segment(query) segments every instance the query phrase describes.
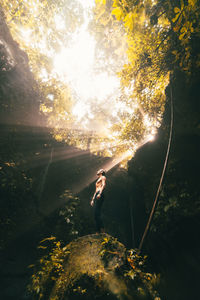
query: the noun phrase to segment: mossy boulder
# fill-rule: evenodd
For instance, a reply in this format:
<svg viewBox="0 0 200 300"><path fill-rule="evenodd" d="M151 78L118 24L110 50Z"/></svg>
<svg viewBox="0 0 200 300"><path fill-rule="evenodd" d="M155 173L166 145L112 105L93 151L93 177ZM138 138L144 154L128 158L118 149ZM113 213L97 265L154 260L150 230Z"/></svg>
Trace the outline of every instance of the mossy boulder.
<svg viewBox="0 0 200 300"><path fill-rule="evenodd" d="M138 254L136 250L127 251L124 245L108 234L94 234L81 237L73 241L63 248L60 248L60 243L51 253L51 255L42 260L42 266L38 272L33 275L32 289L35 293L36 299L71 299L123 299L154 299L158 296L153 286L156 276L149 273L144 272L144 258ZM55 267L49 269L50 265Z"/></svg>

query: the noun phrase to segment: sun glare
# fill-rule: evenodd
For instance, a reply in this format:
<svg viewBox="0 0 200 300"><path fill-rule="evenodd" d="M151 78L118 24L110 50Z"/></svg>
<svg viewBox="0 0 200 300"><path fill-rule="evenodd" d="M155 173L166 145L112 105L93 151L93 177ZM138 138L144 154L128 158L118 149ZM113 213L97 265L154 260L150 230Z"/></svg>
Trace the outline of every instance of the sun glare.
<svg viewBox="0 0 200 300"><path fill-rule="evenodd" d="M114 93L117 96L120 86L120 82L118 77L114 75L112 76L105 72L99 73L95 73L95 53L96 43L95 39L91 36L87 30L87 27L89 20L87 16L84 17L86 18L85 22L79 30L74 34L72 43L70 47L61 49L60 53L56 54L54 58L54 73L61 78L65 82L70 85L71 88L75 93L77 97L77 102L72 112L80 119L87 113L89 113L88 101L92 100L101 101L106 101L109 96ZM87 1L86 7L90 7L91 1Z"/></svg>
<svg viewBox="0 0 200 300"><path fill-rule="evenodd" d="M20 31L23 38L24 39L28 42L30 42L32 31L31 29L20 28L22 29Z"/></svg>
<svg viewBox="0 0 200 300"><path fill-rule="evenodd" d="M76 81L81 79L79 78L84 78L84 75L89 73L91 68L93 65L95 47L95 43L93 38L89 34L89 33L82 30L81 32L77 33L74 37L74 41L73 45L69 48L63 48L60 53L57 54L54 59L54 71L59 74L59 76L66 80L70 82Z"/></svg>
<svg viewBox="0 0 200 300"><path fill-rule="evenodd" d="M85 8L93 8L95 5L95 0L76 0Z"/></svg>
<svg viewBox="0 0 200 300"><path fill-rule="evenodd" d="M153 141L155 138L156 137L152 134L149 134L147 137L148 141Z"/></svg>
<svg viewBox="0 0 200 300"><path fill-rule="evenodd" d="M54 20L55 20L56 28L59 30L64 30L65 28L65 22L61 17L60 15L55 15Z"/></svg>
<svg viewBox="0 0 200 300"><path fill-rule="evenodd" d="M21 36L25 43L30 45L49 57L53 63L53 69L49 72L42 66L40 70L40 76L43 82L48 82L49 78L55 77L59 79L71 89L74 100L74 105L72 111L74 119L78 121L77 124L81 124L82 129L96 130L97 133L101 132L101 137L104 132L107 137L116 142L119 139L120 131L113 132L112 128L114 123L121 126L123 118L131 118L135 111L139 109L143 117L143 121L146 128L146 136L143 142L138 147L148 141L152 141L155 135L154 122L143 110L135 98L133 98L134 81L133 79L129 86L124 88L122 93L120 89L120 80L115 74L111 75L107 71L96 71L101 69L105 70L105 65L113 65L117 63L113 60L109 60L109 63L100 60L95 66L95 53L97 49L97 43L94 37L88 32L88 25L93 15L91 11L95 5L95 0L76 0L75 4L80 3L83 8L83 15L84 23L74 32L71 34L66 26L65 17L57 12L54 17L57 32L67 33L66 37L70 35L70 41L67 46L62 46L59 52L55 54L55 50L47 47L48 35L51 36L51 29L48 27L48 34L41 34L41 40L33 42L32 33L32 29L20 28ZM136 145L129 145L126 148L132 148L121 155L117 160L112 162L108 169L111 168L122 161L132 156L136 149ZM98 117L95 113L94 105L97 107L96 111L103 109L109 117L104 124L104 118L100 126L97 124ZM112 157L116 147L109 149L107 145L103 145ZM50 101L54 101L54 97L51 93L46 96ZM121 95L127 101L121 101ZM106 53L104 58L103 53L102 56L106 61ZM144 91L148 94L148 89ZM44 31L41 27L41 33ZM103 52L103 48L99 50Z"/></svg>
<svg viewBox="0 0 200 300"><path fill-rule="evenodd" d="M79 98L85 101L91 98L97 98L101 100L105 99L108 95L119 89L120 83L118 77L109 75L105 72L98 74L95 73L94 57L96 44L94 38L86 31L82 29L81 31L77 33L74 37L74 41L73 45L69 48L63 48L60 53L57 54L54 59L54 72L71 86L72 89L74 89Z"/></svg>

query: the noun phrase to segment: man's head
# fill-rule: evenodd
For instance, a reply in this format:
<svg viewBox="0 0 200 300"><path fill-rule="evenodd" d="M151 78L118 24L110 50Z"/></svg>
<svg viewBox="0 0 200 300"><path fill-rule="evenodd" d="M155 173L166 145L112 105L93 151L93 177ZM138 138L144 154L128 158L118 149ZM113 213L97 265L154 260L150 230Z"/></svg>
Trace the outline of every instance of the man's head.
<svg viewBox="0 0 200 300"><path fill-rule="evenodd" d="M103 169L101 169L97 171L97 175L100 176L101 175L105 176L105 170Z"/></svg>

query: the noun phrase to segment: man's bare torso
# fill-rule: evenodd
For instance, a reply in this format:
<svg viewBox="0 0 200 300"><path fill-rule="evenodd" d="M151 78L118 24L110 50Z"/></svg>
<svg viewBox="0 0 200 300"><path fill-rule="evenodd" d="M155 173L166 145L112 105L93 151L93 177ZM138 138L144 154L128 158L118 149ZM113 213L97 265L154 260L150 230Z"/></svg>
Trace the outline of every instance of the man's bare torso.
<svg viewBox="0 0 200 300"><path fill-rule="evenodd" d="M96 194L98 191L102 191L102 189L105 185L106 177L104 176L102 176L99 178L98 179L96 182Z"/></svg>

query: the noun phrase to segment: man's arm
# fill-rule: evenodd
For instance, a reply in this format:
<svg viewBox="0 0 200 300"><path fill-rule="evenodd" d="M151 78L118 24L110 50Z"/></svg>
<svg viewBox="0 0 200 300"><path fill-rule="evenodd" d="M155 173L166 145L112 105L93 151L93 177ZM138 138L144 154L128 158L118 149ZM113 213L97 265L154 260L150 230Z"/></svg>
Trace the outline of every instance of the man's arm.
<svg viewBox="0 0 200 300"><path fill-rule="evenodd" d="M94 205L94 201L96 194L96 190L95 192L92 199L90 203L92 207Z"/></svg>

